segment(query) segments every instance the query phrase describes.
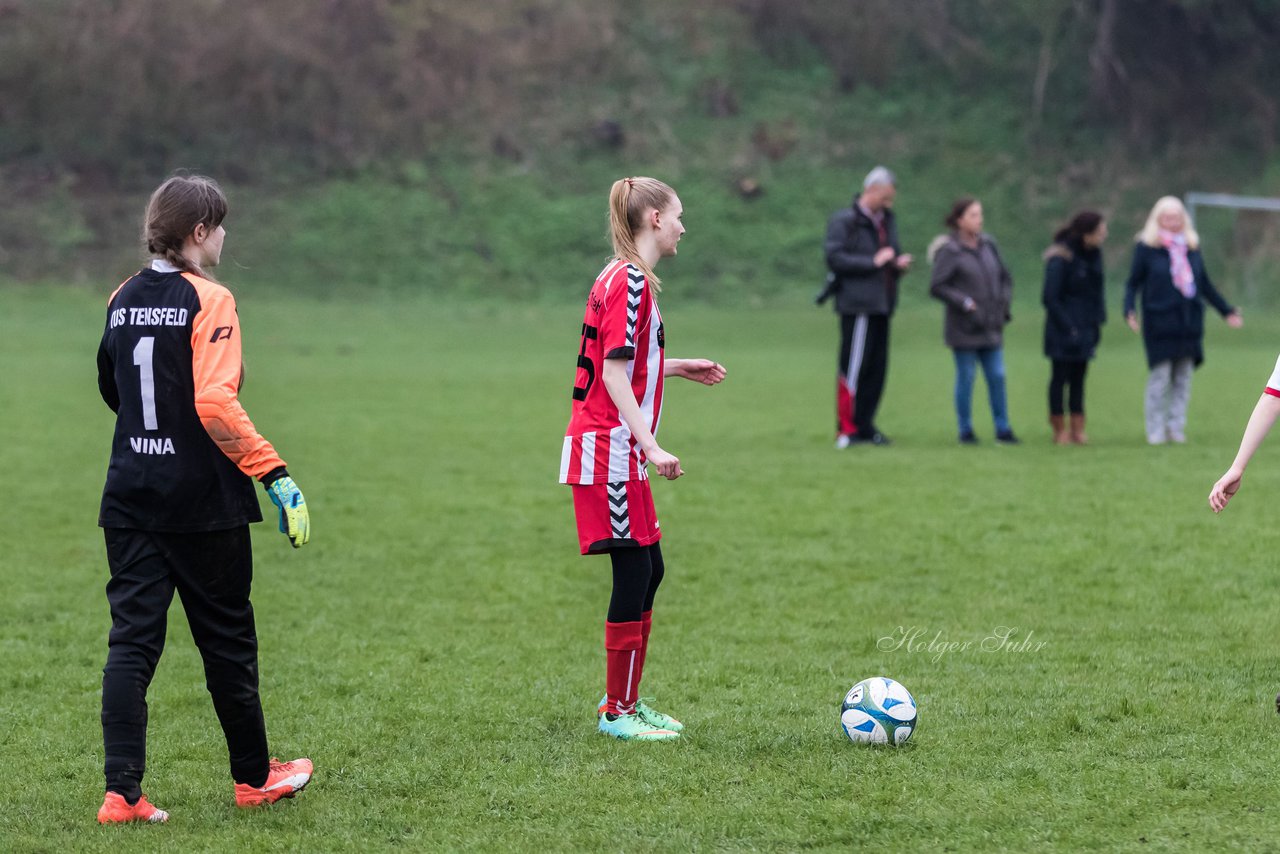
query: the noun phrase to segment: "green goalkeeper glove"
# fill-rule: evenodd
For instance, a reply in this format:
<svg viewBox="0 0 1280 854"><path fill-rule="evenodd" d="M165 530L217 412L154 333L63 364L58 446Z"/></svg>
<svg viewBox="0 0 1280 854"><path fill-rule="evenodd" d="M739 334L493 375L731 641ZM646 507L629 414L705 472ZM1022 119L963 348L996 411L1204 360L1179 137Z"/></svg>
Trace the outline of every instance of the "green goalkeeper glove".
<svg viewBox="0 0 1280 854"><path fill-rule="evenodd" d="M287 534L294 548L299 548L309 541L310 532L309 513L303 496L292 478L282 469L267 476L275 478L264 484L269 498L279 511L279 530L283 533Z"/></svg>

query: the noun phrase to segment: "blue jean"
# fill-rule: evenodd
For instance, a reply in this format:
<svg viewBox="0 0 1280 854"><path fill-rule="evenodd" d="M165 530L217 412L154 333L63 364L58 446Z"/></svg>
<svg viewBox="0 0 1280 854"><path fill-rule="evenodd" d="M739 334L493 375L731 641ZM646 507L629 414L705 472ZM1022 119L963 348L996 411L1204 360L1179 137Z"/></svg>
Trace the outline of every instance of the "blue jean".
<svg viewBox="0 0 1280 854"><path fill-rule="evenodd" d="M1011 431L1007 408L1005 374L1002 347L983 349L953 349L956 368L954 400L960 434L972 432L971 402L978 364L981 363L988 390L990 404L996 431L1000 433Z"/></svg>

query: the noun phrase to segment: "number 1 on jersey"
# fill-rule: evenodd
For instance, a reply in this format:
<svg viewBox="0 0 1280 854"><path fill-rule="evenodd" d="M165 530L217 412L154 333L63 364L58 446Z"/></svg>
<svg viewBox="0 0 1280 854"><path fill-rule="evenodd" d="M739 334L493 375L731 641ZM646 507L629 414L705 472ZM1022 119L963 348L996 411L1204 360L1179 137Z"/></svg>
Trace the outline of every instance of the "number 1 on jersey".
<svg viewBox="0 0 1280 854"><path fill-rule="evenodd" d="M146 430L158 430L158 424L155 401L155 388L153 366L154 336L141 337L133 352L133 363L140 368L141 394L143 408L144 426Z"/></svg>

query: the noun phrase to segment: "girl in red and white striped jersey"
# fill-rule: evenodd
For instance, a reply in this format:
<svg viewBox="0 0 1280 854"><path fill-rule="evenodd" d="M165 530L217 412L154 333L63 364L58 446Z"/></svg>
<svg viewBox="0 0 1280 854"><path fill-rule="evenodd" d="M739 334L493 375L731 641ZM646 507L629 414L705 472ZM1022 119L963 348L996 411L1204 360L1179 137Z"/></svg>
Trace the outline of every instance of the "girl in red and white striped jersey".
<svg viewBox="0 0 1280 854"><path fill-rule="evenodd" d="M615 255L590 290L584 317L570 420L563 445L559 481L572 486L581 553L611 555L613 587L605 628L606 694L598 706L600 731L623 739L662 740L678 737L682 724L639 701L638 692L650 631L654 595L664 575L659 530L646 469L649 464L670 481L684 474L678 458L659 447L655 437L661 418L664 377L678 376L712 386L725 378L724 366L707 359L664 359L665 333L655 297L661 283L652 270L660 258L674 255L684 231L681 202L672 188L654 178L634 177L615 181L610 194L610 232Z"/></svg>
<svg viewBox="0 0 1280 854"><path fill-rule="evenodd" d="M1239 490L1248 464L1271 430L1280 414L1280 359L1278 359L1274 369L1258 400L1247 424L1236 456L1231 466L1212 487L1208 500L1211 509L1216 513L1221 513ZM1280 694L1276 699L1276 709L1280 713Z"/></svg>
<svg viewBox="0 0 1280 854"><path fill-rule="evenodd" d="M1280 415L1280 359L1278 359L1272 374L1248 422L1236 457L1227 472L1213 485L1208 502L1215 513L1221 512L1239 489L1247 466ZM1280 711L1280 698L1277 699L1278 711Z"/></svg>

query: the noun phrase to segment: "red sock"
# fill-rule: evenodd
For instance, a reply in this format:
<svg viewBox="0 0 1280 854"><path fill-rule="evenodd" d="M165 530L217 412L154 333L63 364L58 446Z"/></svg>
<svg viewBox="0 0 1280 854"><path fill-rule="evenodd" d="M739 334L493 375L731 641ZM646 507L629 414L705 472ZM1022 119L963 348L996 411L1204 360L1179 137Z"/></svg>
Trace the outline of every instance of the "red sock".
<svg viewBox="0 0 1280 854"><path fill-rule="evenodd" d="M635 692L638 685L643 644L642 621L614 623L606 621L605 628L607 714L630 714L634 712L637 698Z"/></svg>

